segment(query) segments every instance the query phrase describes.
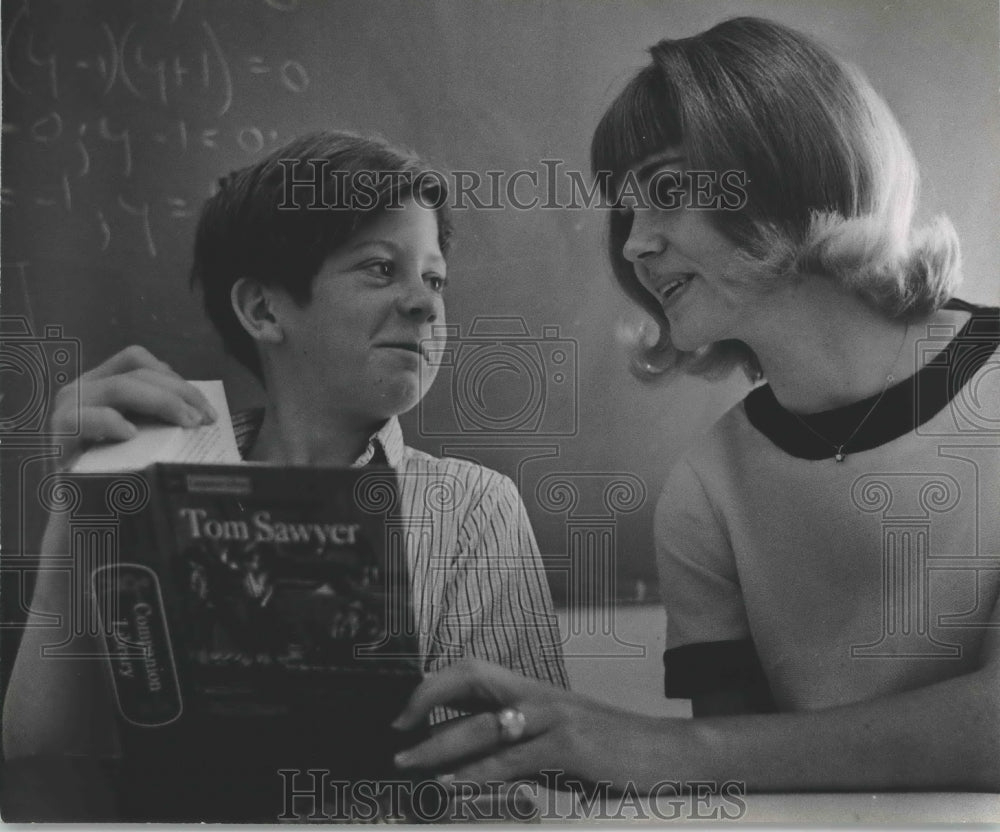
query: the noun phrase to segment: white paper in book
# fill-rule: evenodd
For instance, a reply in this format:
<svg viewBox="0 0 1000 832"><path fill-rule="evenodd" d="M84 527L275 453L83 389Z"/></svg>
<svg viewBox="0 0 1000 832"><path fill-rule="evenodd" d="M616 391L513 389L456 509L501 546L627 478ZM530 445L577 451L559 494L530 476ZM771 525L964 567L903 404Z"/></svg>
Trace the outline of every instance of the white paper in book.
<svg viewBox="0 0 1000 832"><path fill-rule="evenodd" d="M203 393L219 417L213 424L191 428L162 424L141 424L137 435L129 440L117 443L97 445L86 450L71 468L72 472L89 473L137 470L154 463L167 462L206 463L236 463L241 462L222 381L191 381Z"/></svg>

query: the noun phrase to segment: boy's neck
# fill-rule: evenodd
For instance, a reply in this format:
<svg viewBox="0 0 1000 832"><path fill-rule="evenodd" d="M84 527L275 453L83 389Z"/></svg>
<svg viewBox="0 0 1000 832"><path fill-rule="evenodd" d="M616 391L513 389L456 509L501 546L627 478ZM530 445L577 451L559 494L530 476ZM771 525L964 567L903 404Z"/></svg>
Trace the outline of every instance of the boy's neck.
<svg viewBox="0 0 1000 832"><path fill-rule="evenodd" d="M251 452L248 456L248 460L290 465L319 465L339 467L349 467L363 454L372 436L384 423L376 420L365 420L343 413L318 412L313 403L299 404L289 399L269 395L262 424Z"/></svg>

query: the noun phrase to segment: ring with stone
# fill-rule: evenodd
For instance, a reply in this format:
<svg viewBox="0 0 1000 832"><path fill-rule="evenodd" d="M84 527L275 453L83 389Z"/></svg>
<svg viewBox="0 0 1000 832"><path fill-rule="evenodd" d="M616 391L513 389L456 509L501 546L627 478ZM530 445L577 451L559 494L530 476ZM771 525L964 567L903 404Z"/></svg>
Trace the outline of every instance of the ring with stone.
<svg viewBox="0 0 1000 832"><path fill-rule="evenodd" d="M526 722L525 716L520 710L513 708L505 708L497 713L497 719L500 733L500 737L502 741L509 744L518 742L522 737L524 733Z"/></svg>

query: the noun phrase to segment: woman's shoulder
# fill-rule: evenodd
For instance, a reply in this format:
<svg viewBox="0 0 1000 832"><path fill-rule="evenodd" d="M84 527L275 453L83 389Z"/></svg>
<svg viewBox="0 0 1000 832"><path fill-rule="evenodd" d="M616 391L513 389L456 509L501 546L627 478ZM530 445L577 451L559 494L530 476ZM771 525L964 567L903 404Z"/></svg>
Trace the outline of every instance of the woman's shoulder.
<svg viewBox="0 0 1000 832"><path fill-rule="evenodd" d="M742 477L746 469L746 459L748 455L756 459L766 454L746 417L743 399L730 406L711 426L708 430L691 442L670 467L660 495L659 505L706 501L710 504L724 503L734 481Z"/></svg>
<svg viewBox="0 0 1000 832"><path fill-rule="evenodd" d="M748 393L745 397L729 407L705 432L696 438L679 458L678 463L685 463L696 470L707 470L723 468L735 463L736 459L744 453L753 436L746 414L746 403L763 388L758 387Z"/></svg>

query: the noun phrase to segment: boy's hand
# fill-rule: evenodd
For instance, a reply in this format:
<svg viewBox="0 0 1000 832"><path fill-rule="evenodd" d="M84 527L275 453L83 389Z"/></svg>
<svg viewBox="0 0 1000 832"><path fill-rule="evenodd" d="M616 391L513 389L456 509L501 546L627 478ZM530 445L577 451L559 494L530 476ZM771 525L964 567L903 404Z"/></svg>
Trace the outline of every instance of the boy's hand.
<svg viewBox="0 0 1000 832"><path fill-rule="evenodd" d="M193 427L214 422L217 416L210 404L199 390L141 346L133 345L122 350L59 391L55 399L52 420L53 432L69 433L78 422L79 434L62 441L64 462L67 466L72 458L90 444L103 441L124 441L135 436L137 429L127 416L142 416L185 427Z"/></svg>

